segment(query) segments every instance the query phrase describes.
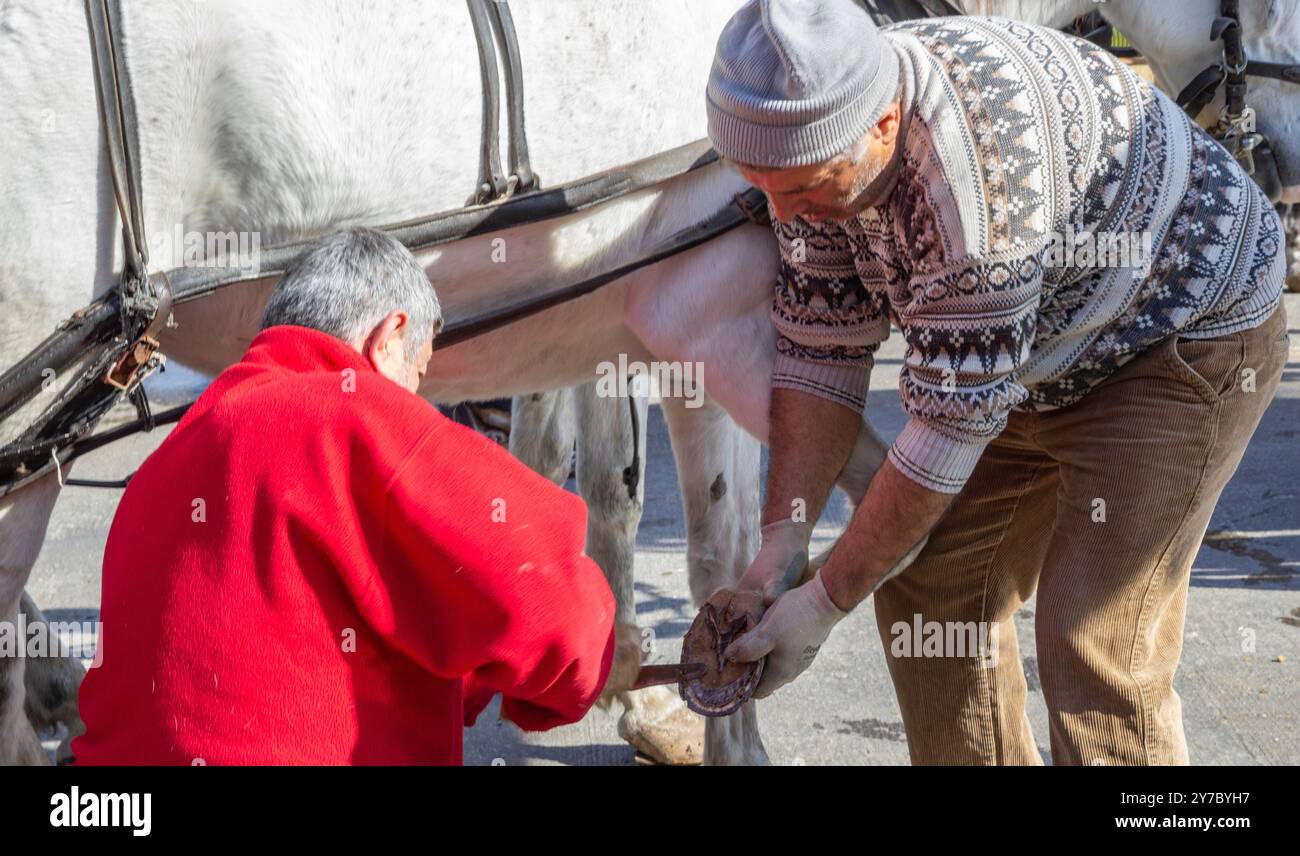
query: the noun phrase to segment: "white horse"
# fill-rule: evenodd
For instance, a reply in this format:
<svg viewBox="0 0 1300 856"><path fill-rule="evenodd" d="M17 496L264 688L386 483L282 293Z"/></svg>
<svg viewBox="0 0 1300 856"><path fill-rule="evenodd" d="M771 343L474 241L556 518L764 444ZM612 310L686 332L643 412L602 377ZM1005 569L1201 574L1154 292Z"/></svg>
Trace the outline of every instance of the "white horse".
<svg viewBox="0 0 1300 856"><path fill-rule="evenodd" d="M182 248L164 240L175 233L256 232L264 246L356 224L382 224L461 205L473 188L480 128L479 70L468 14L461 2L255 0L136 0L124 4L125 51L138 111L145 225L155 270L180 266ZM681 399L664 399L688 521L688 571L695 604L740 575L757 547L759 443L765 436L773 335L767 316L777 260L771 231L748 224L585 297L437 354L421 391L434 401L473 400L588 384L602 361L653 360L702 362L706 404L694 409ZM112 286L121 267L118 229L97 113L85 16L80 0L9 0L0 9L0 198L0 365L12 365L68 314ZM585 0L561 4L519 0L513 8L522 54L533 165L551 186L704 137L703 90L716 38L737 0L638 3L633 0ZM441 247L422 257L448 315L509 303L538 280L614 267L665 237L718 211L745 185L717 163L581 213ZM640 512L622 485L628 401L592 395L578 398L579 482L591 506L590 551L611 577L623 619L634 619L627 540ZM75 661L0 659L0 764L44 760L23 706L39 725L60 717L76 733L75 691L81 672ZM238 359L254 335L270 281L178 307L162 346L170 356L211 375ZM0 621L39 613L23 592L61 486L52 475L0 500ZM730 718L708 721L703 752L706 763L766 762L752 703ZM627 697L622 730L645 740L684 738L691 726L669 690ZM866 427L845 485L859 496L885 448ZM8 425L9 436L45 400L37 400Z"/></svg>

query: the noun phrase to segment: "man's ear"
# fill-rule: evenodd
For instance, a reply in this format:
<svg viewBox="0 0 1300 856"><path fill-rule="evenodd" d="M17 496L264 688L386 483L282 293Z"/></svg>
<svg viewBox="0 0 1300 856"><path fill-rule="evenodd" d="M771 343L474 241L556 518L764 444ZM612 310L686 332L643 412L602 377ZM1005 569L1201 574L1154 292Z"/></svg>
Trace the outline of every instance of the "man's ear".
<svg viewBox="0 0 1300 856"><path fill-rule="evenodd" d="M897 137L901 115L901 106L899 101L893 101L888 106L875 127L881 143L886 146L893 145Z"/></svg>
<svg viewBox="0 0 1300 856"><path fill-rule="evenodd" d="M363 346L362 353L376 369L386 366L399 356L394 350L400 341L409 321L408 314L398 309L386 315L371 332Z"/></svg>

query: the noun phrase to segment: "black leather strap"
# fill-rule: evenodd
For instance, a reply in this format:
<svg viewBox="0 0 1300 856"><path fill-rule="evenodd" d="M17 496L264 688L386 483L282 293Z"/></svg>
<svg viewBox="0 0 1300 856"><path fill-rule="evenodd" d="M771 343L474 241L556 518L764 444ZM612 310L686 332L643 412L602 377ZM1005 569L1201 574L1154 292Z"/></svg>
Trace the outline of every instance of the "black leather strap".
<svg viewBox="0 0 1300 856"><path fill-rule="evenodd" d="M80 361L83 367L27 429L0 449L0 495L6 494L59 466L59 456L92 430L101 416L129 393L142 419L149 419L147 402L137 384L161 359L155 355L157 332L171 310L171 291L165 275L150 279L144 225L135 103L121 46L121 10L119 0L84 0L98 104L115 200L122 223L124 269L120 281L107 295L77 313L18 364L0 376L0 419L31 401L47 379L49 369L57 375Z"/></svg>
<svg viewBox="0 0 1300 856"><path fill-rule="evenodd" d="M503 195L506 189L506 180L502 171L499 150L500 87L492 23L485 0L466 0L475 37L479 60L482 103L479 172L478 180L472 200L476 203L484 203Z"/></svg>
<svg viewBox="0 0 1300 856"><path fill-rule="evenodd" d="M1240 117L1246 109L1245 99L1247 87L1245 71L1247 67L1240 22L1238 0L1221 0L1220 17L1213 22L1211 36L1213 41L1216 33L1223 42L1224 80L1226 115L1230 118Z"/></svg>
<svg viewBox="0 0 1300 856"><path fill-rule="evenodd" d="M472 202L481 204L537 189L537 181L530 164L525 126L522 64L513 20L506 0L467 0L479 56L482 103L479 179ZM498 50L501 56L508 127L507 146L510 173L503 174L500 156L500 121L502 88L497 66Z"/></svg>
<svg viewBox="0 0 1300 856"><path fill-rule="evenodd" d="M508 153L511 174L507 177L509 194L525 193L538 188L538 180L531 167L528 149L524 111L524 96L522 66L516 33L507 0L490 0L489 7L504 62L506 107L509 122L508 137Z"/></svg>
<svg viewBox="0 0 1300 856"><path fill-rule="evenodd" d="M1300 64L1289 64L1248 60L1244 74L1248 77L1268 78L1300 85Z"/></svg>
<svg viewBox="0 0 1300 856"><path fill-rule="evenodd" d="M706 221L679 231L631 262L599 275L522 301L505 309L453 322L435 339L434 348L438 350L509 324L594 291L637 270L704 243L751 220L746 212L757 208L763 201L763 194L752 187ZM155 417L141 417L104 434L75 440L60 456L60 460L66 462L116 440L150 429L154 425L170 424L179 420L189 408L188 404L166 410ZM634 457L622 476L630 497L635 500L640 474L639 437L640 427L634 396L629 395L633 425ZM12 480L11 449L0 453L0 497L20 486ZM115 487L126 481L118 482L86 485L92 486Z"/></svg>
<svg viewBox="0 0 1300 856"><path fill-rule="evenodd" d="M139 161L138 140L133 97L126 68L119 49L120 23L120 8L117 0L86 0L85 7L91 41L97 98L107 151L110 176L122 223L126 278L138 282L144 278L148 260L144 234L141 191L137 166Z"/></svg>
<svg viewBox="0 0 1300 856"><path fill-rule="evenodd" d="M1225 76L1225 72L1220 64L1215 64L1204 69L1183 88L1176 97L1176 103L1194 118L1212 101Z"/></svg>

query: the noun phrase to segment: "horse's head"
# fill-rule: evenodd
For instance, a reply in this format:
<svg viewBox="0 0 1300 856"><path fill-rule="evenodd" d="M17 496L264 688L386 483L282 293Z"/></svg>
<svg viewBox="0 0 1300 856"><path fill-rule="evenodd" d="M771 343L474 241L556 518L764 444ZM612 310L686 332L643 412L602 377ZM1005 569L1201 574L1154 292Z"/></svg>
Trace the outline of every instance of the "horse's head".
<svg viewBox="0 0 1300 856"><path fill-rule="evenodd" d="M1180 0L1176 2L1109 2L1100 7L1105 17L1119 30L1124 33L1148 61L1159 85L1168 93L1179 93L1201 72L1223 60L1224 41L1211 39L1215 19L1220 16L1220 0ZM1271 146L1285 201L1300 201L1300 83L1250 75L1247 79L1246 104L1255 110L1258 130ZM1300 0L1241 0L1238 13L1245 56L1249 60L1290 65L1300 63ZM1212 127L1218 122L1226 101L1222 85L1213 99L1201 110L1197 118L1204 127Z"/></svg>

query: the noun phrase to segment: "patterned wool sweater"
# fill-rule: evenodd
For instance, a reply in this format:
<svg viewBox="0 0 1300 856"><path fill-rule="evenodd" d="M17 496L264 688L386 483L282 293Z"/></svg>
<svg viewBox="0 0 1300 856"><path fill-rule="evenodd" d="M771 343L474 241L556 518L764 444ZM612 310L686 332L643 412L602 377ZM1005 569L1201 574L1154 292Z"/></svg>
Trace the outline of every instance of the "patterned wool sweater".
<svg viewBox="0 0 1300 856"><path fill-rule="evenodd" d="M772 315L779 336L773 386L806 391L858 409L864 408L874 353L896 323L906 342L899 393L910 420L889 452L894 464L915 481L941 492L959 492L986 445L1004 428L1010 410L1069 406L1134 356L1172 334L1206 339L1257 326L1278 306L1285 271L1281 225L1268 200L1221 146L1188 119L1174 103L1097 46L1047 29L1002 19L952 18L909 22L887 28L885 43L900 54L902 121L897 155L880 179L880 202L849 221L773 223L783 255ZM1123 237L1109 252L1089 254L1085 235Z"/></svg>

